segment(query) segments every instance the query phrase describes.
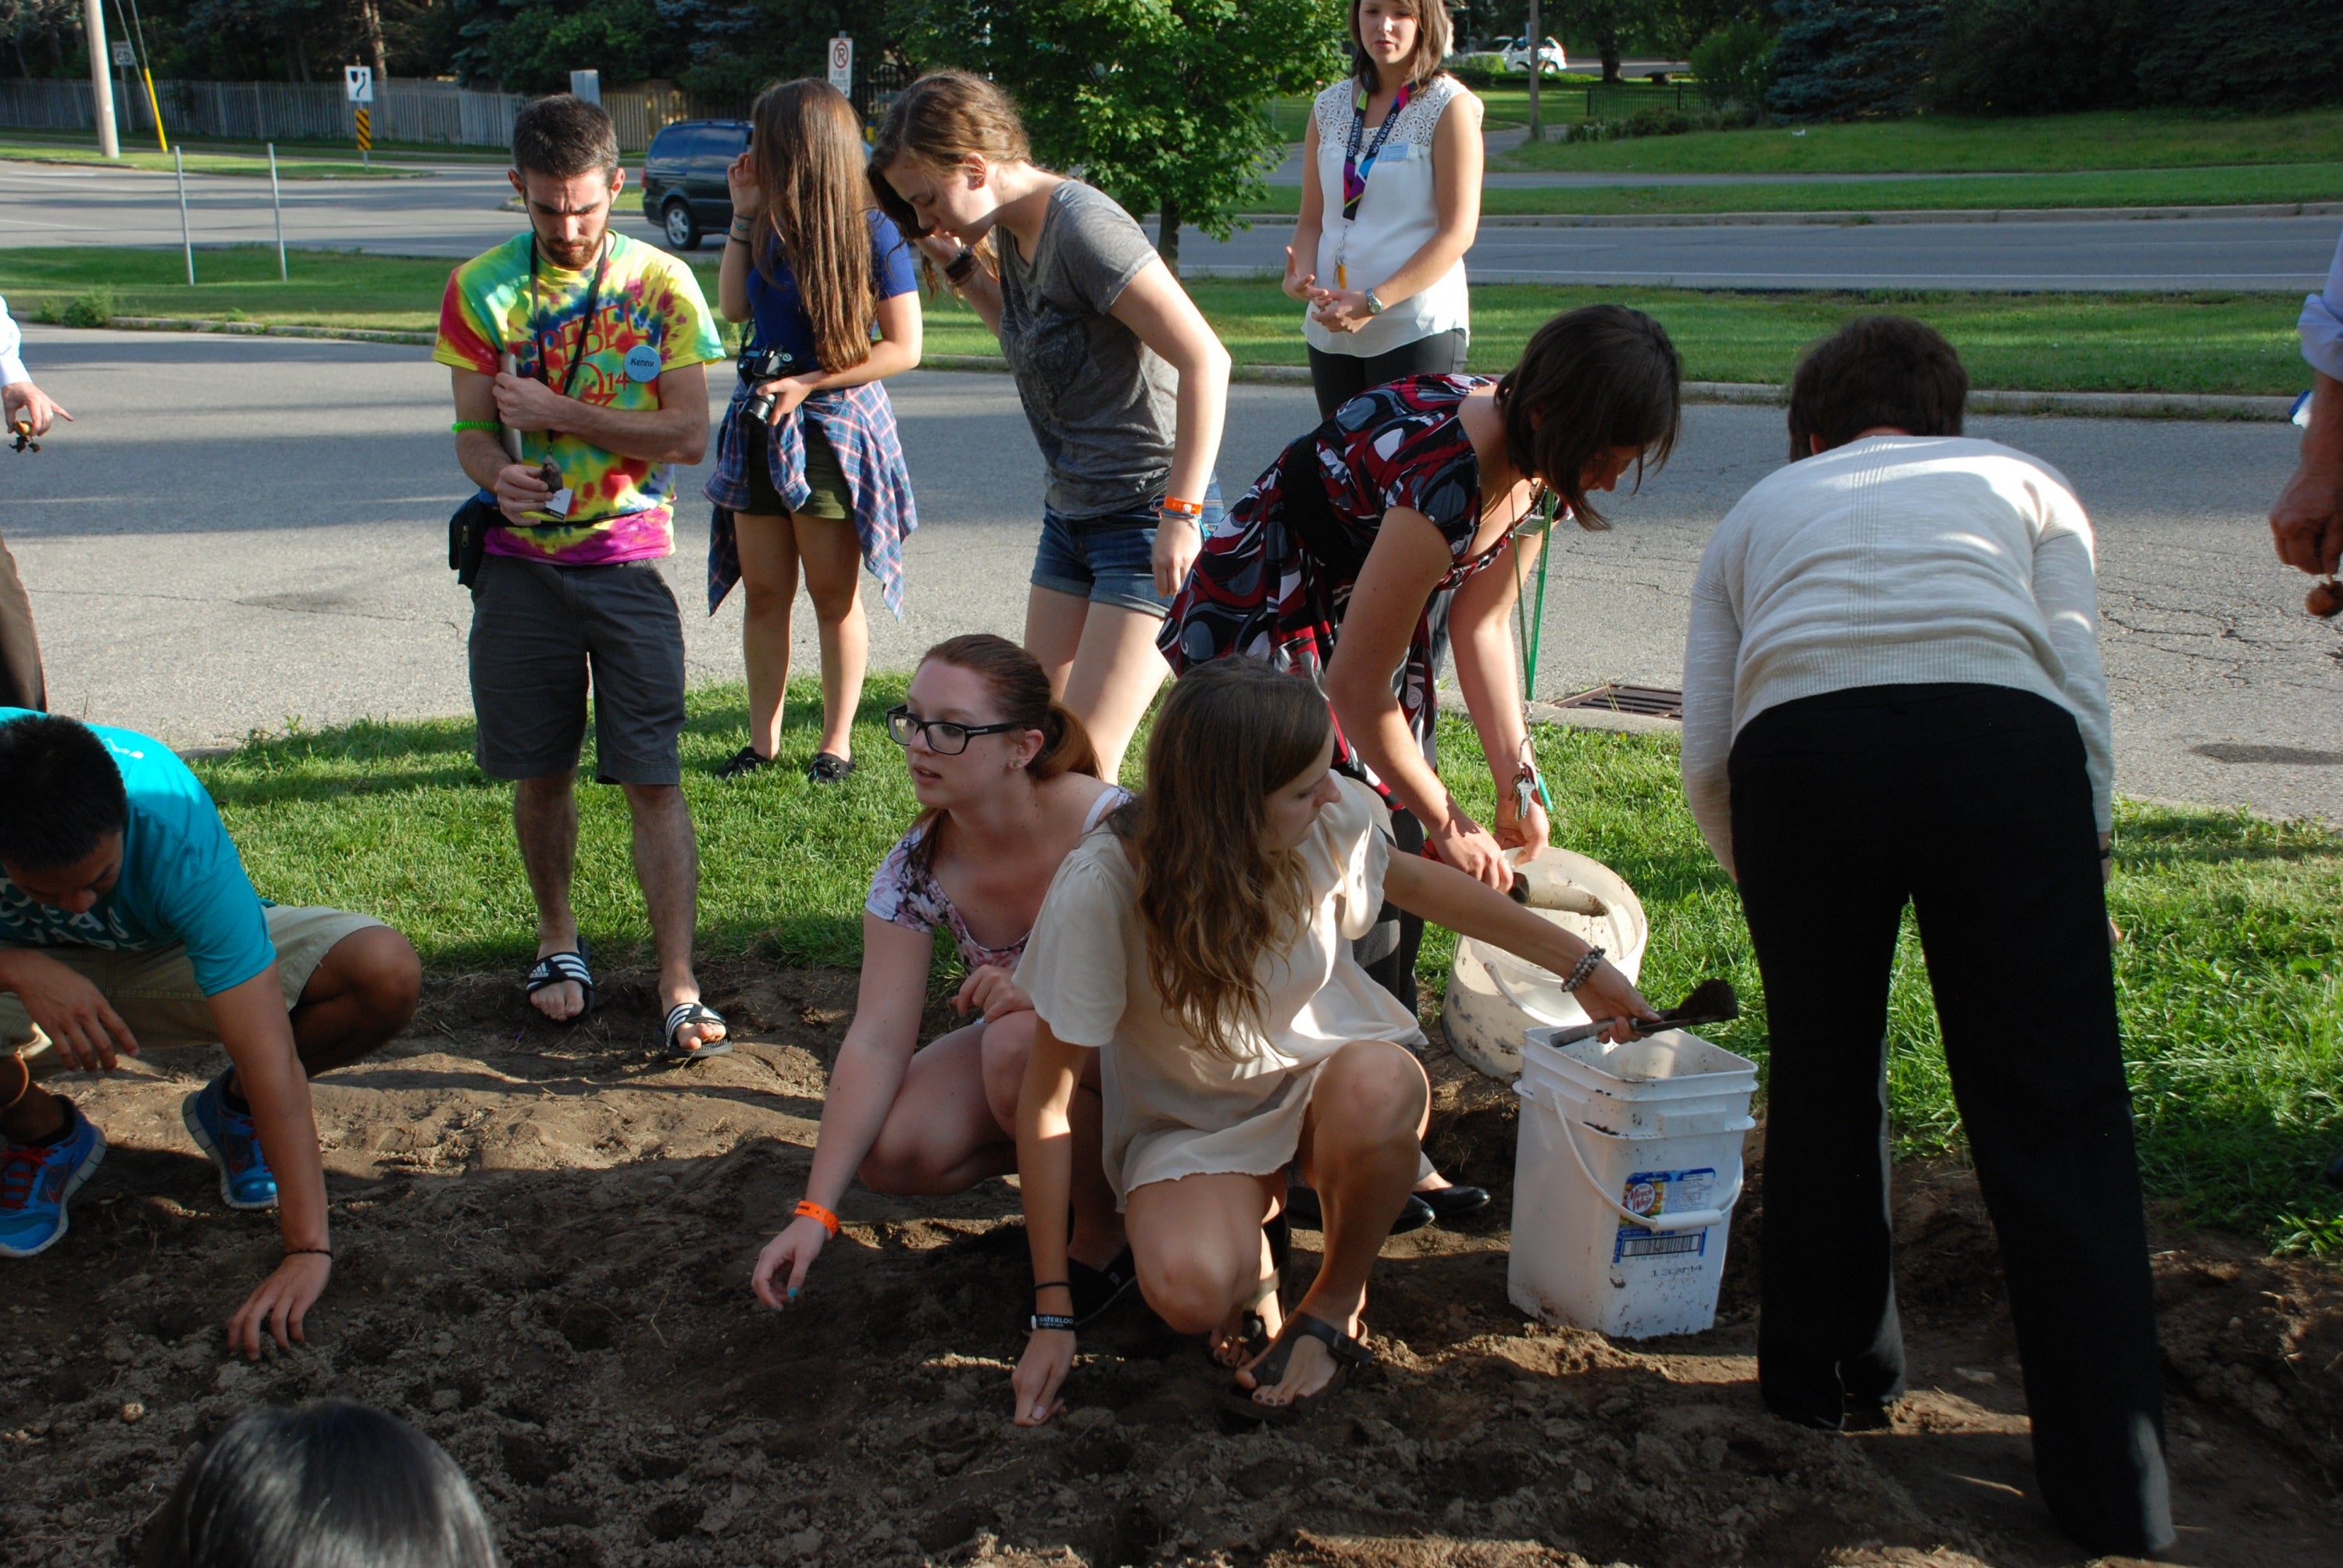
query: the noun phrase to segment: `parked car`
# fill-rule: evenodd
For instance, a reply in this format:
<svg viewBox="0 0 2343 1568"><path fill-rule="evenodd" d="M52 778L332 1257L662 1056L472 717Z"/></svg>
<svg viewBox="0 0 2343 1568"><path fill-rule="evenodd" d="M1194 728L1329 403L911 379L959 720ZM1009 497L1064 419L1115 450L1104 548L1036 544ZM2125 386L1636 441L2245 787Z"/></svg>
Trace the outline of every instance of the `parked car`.
<svg viewBox="0 0 2343 1568"><path fill-rule="evenodd" d="M1527 39L1504 38L1498 42L1505 70L1527 73L1530 69L1531 50ZM1566 72L1568 67L1564 46L1550 35L1535 52L1542 73L1558 75Z"/></svg>
<svg viewBox="0 0 2343 1568"><path fill-rule="evenodd" d="M680 251L695 249L705 233L727 230L733 216L726 169L749 145L750 126L746 120L688 120L672 123L657 133L646 153L641 184L643 214L660 229L669 246Z"/></svg>

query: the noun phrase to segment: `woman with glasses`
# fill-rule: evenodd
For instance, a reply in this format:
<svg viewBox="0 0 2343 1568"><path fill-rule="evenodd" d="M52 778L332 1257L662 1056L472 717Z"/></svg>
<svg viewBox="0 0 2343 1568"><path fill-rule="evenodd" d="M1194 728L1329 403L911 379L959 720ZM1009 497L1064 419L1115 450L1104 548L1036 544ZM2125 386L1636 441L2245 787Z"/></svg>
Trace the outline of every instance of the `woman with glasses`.
<svg viewBox="0 0 2343 1568"><path fill-rule="evenodd" d="M1016 1111L1034 1035L1031 1002L1011 979L1061 860L1129 792L1100 779L1094 749L1080 719L1051 696L1048 676L1031 654L998 636L973 634L939 643L924 656L904 703L887 714L888 734L903 749L921 813L878 869L867 901L858 1008L834 1064L806 1194L788 1226L763 1249L751 1278L756 1295L775 1309L796 1301L814 1259L839 1227L836 1212L850 1180L891 1195L952 1194L1016 1169ZM1115 1201L1102 1173L1096 1053L1074 1098L1073 1225L1067 1277L1083 1322L1101 1313L1133 1281ZM937 933L948 933L969 972L952 1004L972 1020L920 1048L918 1036Z"/></svg>

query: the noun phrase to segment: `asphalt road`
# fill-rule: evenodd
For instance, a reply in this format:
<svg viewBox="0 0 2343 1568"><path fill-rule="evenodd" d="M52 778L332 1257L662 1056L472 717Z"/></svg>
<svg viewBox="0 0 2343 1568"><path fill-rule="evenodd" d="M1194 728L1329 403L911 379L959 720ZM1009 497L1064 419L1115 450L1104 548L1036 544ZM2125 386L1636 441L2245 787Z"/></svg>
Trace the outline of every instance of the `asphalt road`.
<svg viewBox="0 0 2343 1568"><path fill-rule="evenodd" d="M1484 227L1466 263L1475 280L1751 288L2270 289L2316 291L2328 271L2339 223L2332 217L2190 218L2186 220L1934 225ZM285 232L289 244L455 257L472 255L517 233L522 220L498 206L510 192L502 170L476 165L444 165L426 177L396 180L288 182L283 186ZM0 162L0 246L90 245L178 246L181 227L175 183L168 175ZM266 181L213 176L188 180L188 225L197 245L270 243L275 230ZM1237 233L1225 244L1183 230L1182 268L1202 275L1280 271L1291 226L1281 224ZM621 220L627 233L654 238L650 225L638 217Z"/></svg>
<svg viewBox="0 0 2343 1568"><path fill-rule="evenodd" d="M445 566L445 520L466 489L449 454L446 373L417 349L326 342L30 328L25 353L36 377L80 417L36 454L0 457L0 525L33 594L56 709L145 729L182 745L219 743L257 727L467 712L464 638L469 608ZM2099 524L2102 602L2122 790L2141 797L2227 803L2343 821L2343 631L2301 613L2305 579L2273 560L2262 515L2291 465L2295 434L2283 425L1980 417L1971 428L2039 453L2068 473ZM1615 530L1565 538L1549 585L1540 695L1554 698L1604 679L1678 686L1689 583L1711 528L1739 493L1782 460L1782 417L1773 408L1697 407L1673 466L1614 506ZM924 525L906 544L909 613L900 624L873 609L874 661L904 668L932 641L970 628L1018 634L1039 517L1040 461L1005 377L918 372L893 384ZM668 575L684 606L692 678L738 678L738 608L705 615L706 506L689 499ZM1243 386L1234 388L1220 474L1237 491L1315 417L1304 388ZM799 667L811 669L810 620L801 609Z"/></svg>

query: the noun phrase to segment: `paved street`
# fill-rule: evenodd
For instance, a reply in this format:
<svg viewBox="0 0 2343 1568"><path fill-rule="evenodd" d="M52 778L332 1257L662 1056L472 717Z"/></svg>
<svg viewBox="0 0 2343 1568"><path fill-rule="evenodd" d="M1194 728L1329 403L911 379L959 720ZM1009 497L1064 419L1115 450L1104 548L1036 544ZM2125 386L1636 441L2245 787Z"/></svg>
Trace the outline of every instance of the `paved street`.
<svg viewBox="0 0 2343 1568"><path fill-rule="evenodd" d="M2184 220L1936 225L1484 227L1466 263L1474 280L1764 288L2195 289L2316 290L2325 278L2339 222L2334 217L2192 218ZM360 182L287 182L284 187L286 236L293 244L461 258L512 236L521 220L498 206L510 193L502 170L476 164L442 166L424 178ZM168 175L0 162L0 246L116 244L177 246L181 235L175 182ZM270 243L274 233L266 181L213 176L189 179L189 226L198 245ZM1182 268L1201 275L1279 271L1291 227L1282 223L1236 234L1221 245L1191 229L1182 233ZM622 221L625 231L651 239L652 227L639 217Z"/></svg>
<svg viewBox="0 0 2343 1568"><path fill-rule="evenodd" d="M34 594L56 709L148 728L180 744L217 743L256 727L467 711L463 639L468 607L445 567L445 519L465 489L449 457L446 373L417 349L325 342L65 331L31 327L25 356L37 378L81 417L36 455L0 456L0 526ZM1972 428L2032 449L2065 468L2098 519L2107 657L2116 704L2120 789L2138 796L2248 804L2275 813L2343 816L2343 634L2301 614L2304 578L2276 566L2261 516L2291 461L2295 433L2280 425L1992 418ZM1567 538L1548 591L1544 697L1606 679L1678 685L1687 588L1704 539L1733 498L1782 459L1778 409L1694 407L1676 464L1615 508L1615 532ZM969 628L1018 632L1038 519L1039 461L1006 378L918 372L894 387L925 525L906 546L910 613L902 624L874 611L875 662L901 668L934 640ZM739 609L704 616L705 505L687 499L669 578L685 606L694 679L738 678ZM1237 387L1220 472L1233 492L1314 418L1303 388ZM797 652L811 669L809 620Z"/></svg>

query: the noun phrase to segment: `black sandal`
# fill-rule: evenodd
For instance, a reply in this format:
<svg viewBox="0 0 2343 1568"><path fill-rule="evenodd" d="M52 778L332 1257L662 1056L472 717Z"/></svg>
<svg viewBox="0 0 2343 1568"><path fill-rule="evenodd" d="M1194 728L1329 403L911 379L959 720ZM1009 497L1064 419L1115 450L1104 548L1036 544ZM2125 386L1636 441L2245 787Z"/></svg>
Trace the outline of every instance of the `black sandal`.
<svg viewBox="0 0 2343 1568"><path fill-rule="evenodd" d="M699 1000L678 1003L666 1017L666 1040L668 1051L673 1057L689 1060L731 1054L733 1048L728 1034L712 1040L703 1040L695 1046L686 1047L679 1043L677 1037L682 1028L694 1023L711 1023L723 1026L725 1021L720 1015Z"/></svg>
<svg viewBox="0 0 2343 1568"><path fill-rule="evenodd" d="M1223 1395L1223 1409L1247 1419L1277 1425L1293 1424L1306 1418L1318 1405L1344 1389L1353 1368L1373 1364L1377 1358L1363 1343L1312 1315L1298 1312L1288 1318L1269 1351L1252 1368L1255 1385L1233 1384ZM1333 1376L1322 1389L1282 1405L1262 1404L1252 1396L1261 1388L1278 1386L1286 1372L1297 1333L1320 1341L1329 1351L1336 1362Z"/></svg>
<svg viewBox="0 0 2343 1568"><path fill-rule="evenodd" d="M574 950L548 954L538 959L524 978L525 997L533 997L538 991L559 983L577 983L580 988L584 1002L579 1011L565 1020L549 1020L575 1026L591 1013L596 1003L597 987L586 959L586 942L581 934L577 938Z"/></svg>

